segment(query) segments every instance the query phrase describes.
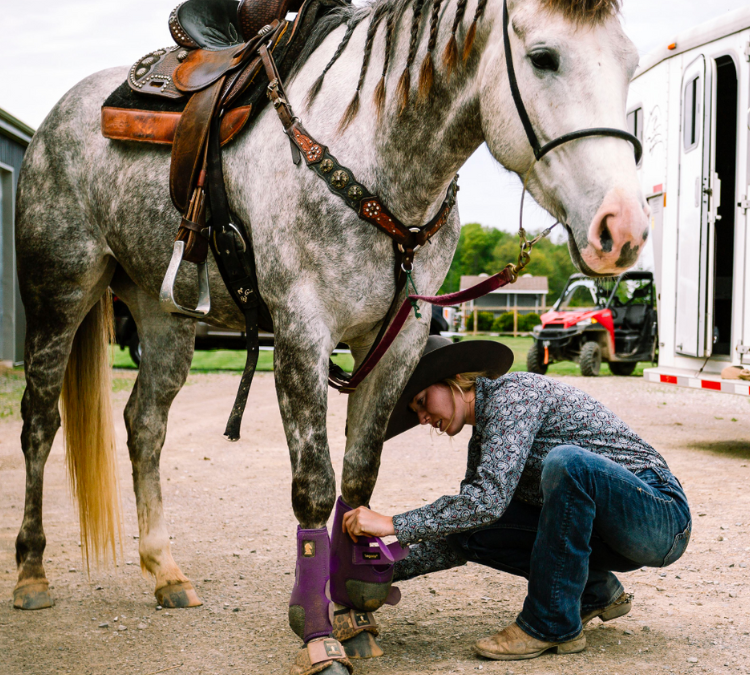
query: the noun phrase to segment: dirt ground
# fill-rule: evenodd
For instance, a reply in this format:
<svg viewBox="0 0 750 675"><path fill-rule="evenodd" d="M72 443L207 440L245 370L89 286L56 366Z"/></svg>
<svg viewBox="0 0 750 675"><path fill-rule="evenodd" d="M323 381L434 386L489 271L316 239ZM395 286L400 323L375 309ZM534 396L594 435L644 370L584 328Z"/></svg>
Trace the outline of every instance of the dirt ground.
<svg viewBox="0 0 750 675"><path fill-rule="evenodd" d="M194 583L205 604L197 609L158 611L151 581L141 576L137 554L138 534L122 416L128 390L115 392L119 460L125 516L124 558L118 567L87 573L82 567L76 516L68 494L59 433L47 465L45 491L46 567L57 605L37 613L13 610L11 596L15 580L14 541L22 516L24 472L18 419L0 421L0 671L3 675L60 673L145 675L153 673L285 673L300 642L287 626L287 603L293 580L295 520L290 505L290 468L271 373L259 373L252 388L241 441L230 445L221 435L238 380L230 375L193 375L174 403L161 464L165 509L172 528L174 557ZM526 584L520 579L473 564L401 584L403 602L378 612L384 658L355 662L356 674L489 672L505 675L574 674L730 673L750 671L750 535L750 403L747 398L647 384L640 378L562 378L598 397L662 452L687 491L694 514L694 534L686 555L669 569L646 569L621 575L626 588L636 594L631 615L606 624L595 621L586 631L588 650L573 656L547 655L531 661L506 663L482 660L472 655L472 642L512 621L522 604ZM418 428L386 444L372 507L392 515L455 492L464 473L467 430L451 442ZM340 469L343 451L346 398L331 391L328 421L334 467Z"/></svg>

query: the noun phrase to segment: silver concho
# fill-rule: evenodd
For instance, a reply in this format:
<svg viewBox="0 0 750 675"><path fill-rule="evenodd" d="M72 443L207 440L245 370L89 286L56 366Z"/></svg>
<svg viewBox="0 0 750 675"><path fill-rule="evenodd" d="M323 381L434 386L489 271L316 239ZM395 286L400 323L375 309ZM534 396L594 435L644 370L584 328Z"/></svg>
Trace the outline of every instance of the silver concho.
<svg viewBox="0 0 750 675"><path fill-rule="evenodd" d="M347 194L350 199L355 201L360 199L363 195L363 191L358 185L353 185L348 189Z"/></svg>
<svg viewBox="0 0 750 675"><path fill-rule="evenodd" d="M323 172L326 173L330 172L333 168L334 165L332 160L328 158L326 158L321 162L320 167Z"/></svg>
<svg viewBox="0 0 750 675"><path fill-rule="evenodd" d="M137 70L135 74L137 78L141 78L143 76L148 72L148 68L144 68L142 67Z"/></svg>
<svg viewBox="0 0 750 675"><path fill-rule="evenodd" d="M348 184L350 179L349 175L346 171L340 170L336 170L332 175L330 181L331 185L336 189L340 189L344 188Z"/></svg>
<svg viewBox="0 0 750 675"><path fill-rule="evenodd" d="M179 61L183 61L188 56L189 52L185 49L181 49L177 54L176 57Z"/></svg>

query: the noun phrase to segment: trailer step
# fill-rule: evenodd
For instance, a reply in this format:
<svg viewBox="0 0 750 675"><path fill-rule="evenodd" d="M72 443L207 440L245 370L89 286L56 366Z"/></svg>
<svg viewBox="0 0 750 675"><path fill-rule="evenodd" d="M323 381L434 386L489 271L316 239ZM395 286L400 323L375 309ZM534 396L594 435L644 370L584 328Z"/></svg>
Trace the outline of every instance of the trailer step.
<svg viewBox="0 0 750 675"><path fill-rule="evenodd" d="M644 378L649 382L660 384L674 385L682 387L707 390L740 395L750 396L750 383L742 381L721 379L719 375L705 374L696 375L694 370L684 370L673 368L646 368L643 373Z"/></svg>

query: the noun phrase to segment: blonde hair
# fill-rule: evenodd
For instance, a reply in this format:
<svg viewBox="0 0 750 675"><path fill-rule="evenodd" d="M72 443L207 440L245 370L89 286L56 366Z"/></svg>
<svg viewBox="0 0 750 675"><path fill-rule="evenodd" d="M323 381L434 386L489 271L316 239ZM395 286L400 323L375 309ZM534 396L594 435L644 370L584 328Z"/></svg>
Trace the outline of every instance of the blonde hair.
<svg viewBox="0 0 750 675"><path fill-rule="evenodd" d="M448 386L451 392L453 401L453 413L446 426L446 430L450 427L455 417L456 411L456 392L458 392L464 402L465 400L464 395L474 389L476 384L476 380L480 377L485 377L487 373L481 372L470 372L466 373L460 373L448 378L443 379L438 383ZM437 433L442 436L447 432L444 430Z"/></svg>

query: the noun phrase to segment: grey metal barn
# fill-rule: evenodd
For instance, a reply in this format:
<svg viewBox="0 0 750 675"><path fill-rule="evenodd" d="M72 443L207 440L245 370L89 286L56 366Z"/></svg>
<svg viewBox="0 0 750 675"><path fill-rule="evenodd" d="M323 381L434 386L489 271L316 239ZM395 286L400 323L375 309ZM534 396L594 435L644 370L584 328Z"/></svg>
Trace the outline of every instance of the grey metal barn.
<svg viewBox="0 0 750 675"><path fill-rule="evenodd" d="M24 154L35 130L0 108L0 231L2 235L0 239L0 360L17 364L23 362L25 326L25 315L18 288L15 257L14 234L15 197L19 174Z"/></svg>

